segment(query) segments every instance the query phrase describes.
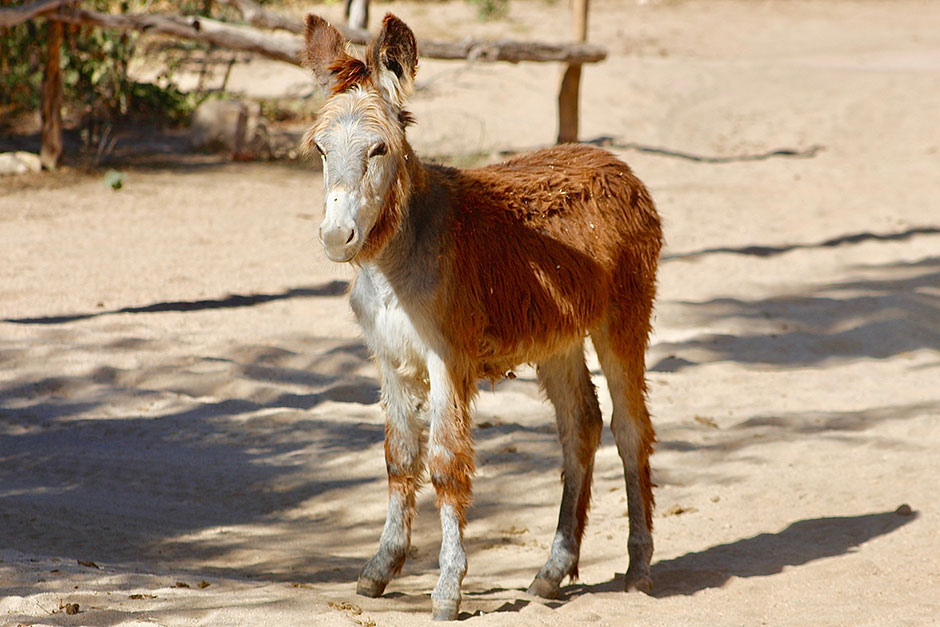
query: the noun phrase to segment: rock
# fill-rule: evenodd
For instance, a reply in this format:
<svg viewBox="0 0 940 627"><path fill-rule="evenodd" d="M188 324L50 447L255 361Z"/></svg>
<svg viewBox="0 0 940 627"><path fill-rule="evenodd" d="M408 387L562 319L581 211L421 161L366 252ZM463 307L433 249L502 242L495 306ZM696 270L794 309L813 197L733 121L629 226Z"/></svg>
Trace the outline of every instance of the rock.
<svg viewBox="0 0 940 627"><path fill-rule="evenodd" d="M229 151L235 159L242 160L268 158L271 153L267 124L261 114L261 107L257 102L234 100L209 100L198 106L193 115L190 130L190 138L193 147L198 150Z"/></svg>
<svg viewBox="0 0 940 627"><path fill-rule="evenodd" d="M21 151L16 152L0 153L0 175L7 175L24 174L30 172L40 172L42 168L40 159L37 154Z"/></svg>

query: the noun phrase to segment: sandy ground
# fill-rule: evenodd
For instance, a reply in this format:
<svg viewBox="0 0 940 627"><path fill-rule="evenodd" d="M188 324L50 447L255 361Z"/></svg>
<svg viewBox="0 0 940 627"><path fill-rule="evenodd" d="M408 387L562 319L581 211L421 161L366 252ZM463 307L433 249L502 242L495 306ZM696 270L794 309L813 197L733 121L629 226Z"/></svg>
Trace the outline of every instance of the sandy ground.
<svg viewBox="0 0 940 627"><path fill-rule="evenodd" d="M940 624L940 457L940 28L940 4L932 2L615 2L593 2L590 38L611 48L609 60L584 72L582 137L606 136L649 185L664 217L667 239L650 360L651 409L660 441L653 462L657 485L653 596L619 592L626 563L626 508L620 465L608 432L597 457L594 506L583 549L580 583L566 586L559 601L545 602L523 591L547 554L560 497L558 448L549 407L540 399L531 369L481 395L476 411L478 471L466 542L470 562L461 617L471 624L922 625ZM430 489L422 494L411 559L381 599L356 597L355 578L382 530L386 494L377 380L342 294L352 270L329 263L315 243L322 179L310 166L205 163L127 170L124 188L114 193L98 174L0 179L0 625L414 625L428 621L440 534ZM552 143L558 66L464 65L422 61L412 138L420 152L451 155L527 148ZM568 33L565 6L512 0L509 20L480 26L466 3L389 5L424 35L441 37L465 32L558 40ZM705 163L625 147L630 143L722 158L820 146L814 157ZM278 65L259 63L240 68L232 80L261 89L276 71L283 89L305 79ZM597 374L603 409L610 412L605 381Z"/></svg>

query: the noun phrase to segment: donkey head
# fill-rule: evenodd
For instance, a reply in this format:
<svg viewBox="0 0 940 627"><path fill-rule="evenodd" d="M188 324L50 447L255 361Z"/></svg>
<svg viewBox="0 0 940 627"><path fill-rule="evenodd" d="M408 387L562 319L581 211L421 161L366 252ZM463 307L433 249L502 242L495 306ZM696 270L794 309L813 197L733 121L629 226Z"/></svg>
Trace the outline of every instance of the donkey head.
<svg viewBox="0 0 940 627"><path fill-rule="evenodd" d="M307 150L316 150L322 158L325 193L325 216L320 228L320 239L328 258L337 262L366 260L378 253L398 225L401 210L410 187L407 162L410 151L405 139L405 128L412 118L403 108L405 99L412 92L417 65L417 49L413 33L402 21L390 14L385 16L381 32L367 49L365 61L349 55L344 37L332 26L320 17L311 14L306 17L306 65L312 69L315 77L332 92L320 112L317 122L306 134L304 143Z"/></svg>

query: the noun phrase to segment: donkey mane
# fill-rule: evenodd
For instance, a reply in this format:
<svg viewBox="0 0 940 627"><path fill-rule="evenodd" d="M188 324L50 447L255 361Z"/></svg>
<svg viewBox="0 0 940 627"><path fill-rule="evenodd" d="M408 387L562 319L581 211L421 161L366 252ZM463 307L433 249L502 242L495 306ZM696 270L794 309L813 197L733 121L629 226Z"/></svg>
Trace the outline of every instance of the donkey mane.
<svg viewBox="0 0 940 627"><path fill-rule="evenodd" d="M354 87L366 84L370 79L371 74L365 63L362 60L350 57L345 59L339 59L328 67L329 71L333 74L336 82L332 85L331 90L333 95L344 92Z"/></svg>

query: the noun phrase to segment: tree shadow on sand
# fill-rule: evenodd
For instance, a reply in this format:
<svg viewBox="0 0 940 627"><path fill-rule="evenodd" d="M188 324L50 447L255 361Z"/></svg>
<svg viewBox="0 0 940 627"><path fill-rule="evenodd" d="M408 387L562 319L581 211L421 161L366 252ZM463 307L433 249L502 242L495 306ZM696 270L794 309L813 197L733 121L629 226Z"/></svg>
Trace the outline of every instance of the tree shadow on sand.
<svg viewBox="0 0 940 627"><path fill-rule="evenodd" d="M680 305L692 313L693 323L707 327L717 321L736 320L745 329L755 329L733 334L704 333L683 341L658 343L653 349L659 354L668 353L651 367L650 371L673 372L697 363L698 355L705 354L710 361L728 360L740 363L791 366L811 366L832 358L888 358L902 353L923 349L940 351L940 330L935 322L940 319L940 257L931 257L916 262L859 268L867 272L875 272L881 276L812 287L805 292L762 299L719 298L701 302L681 301Z"/></svg>
<svg viewBox="0 0 940 627"><path fill-rule="evenodd" d="M370 450L380 460L384 429L372 408L378 400L378 381L359 372L369 359L362 342L312 338L269 338L263 345L235 344L208 355L161 353L166 341L117 336L102 346L101 360L82 370L68 371L57 360L43 379L26 372L0 384L0 547L42 556L58 556L130 567L146 562L164 569L249 578L310 582L354 579L361 561L336 553L335 546L360 536L371 541L380 522L351 515L343 500L349 492L385 482L383 474L336 463L337 459L354 451ZM80 327L47 330L66 345L81 343ZM156 356L144 367L128 367L121 357L140 350ZM261 547L276 546L272 537L297 545L297 550L268 556ZM259 556L227 567L225 556L239 553ZM347 403L347 411L333 414L320 406L331 403ZM276 530L261 537L253 536L252 524ZM7 349L8 359L26 359L24 349ZM338 505L311 512L305 504L327 502Z"/></svg>
<svg viewBox="0 0 940 627"><path fill-rule="evenodd" d="M231 294L223 298L188 301L173 301L159 302L141 306L132 306L115 309L83 313L3 319L3 322L18 324L31 324L54 325L95 318L106 315L175 312L187 312L248 307L286 299L333 296L338 296L344 293L349 285L347 281L334 280L323 285L289 289L279 293L264 293L243 295Z"/></svg>
<svg viewBox="0 0 940 627"><path fill-rule="evenodd" d="M796 250L831 248L871 241L889 242L894 241L905 241L916 236L940 234L940 227L930 226L920 226L893 233L884 233L862 232L839 236L818 242L776 245L754 245L738 247L713 247L690 252L669 254L662 257L663 262L684 259L692 259L713 254L732 254L762 257L772 257Z"/></svg>

